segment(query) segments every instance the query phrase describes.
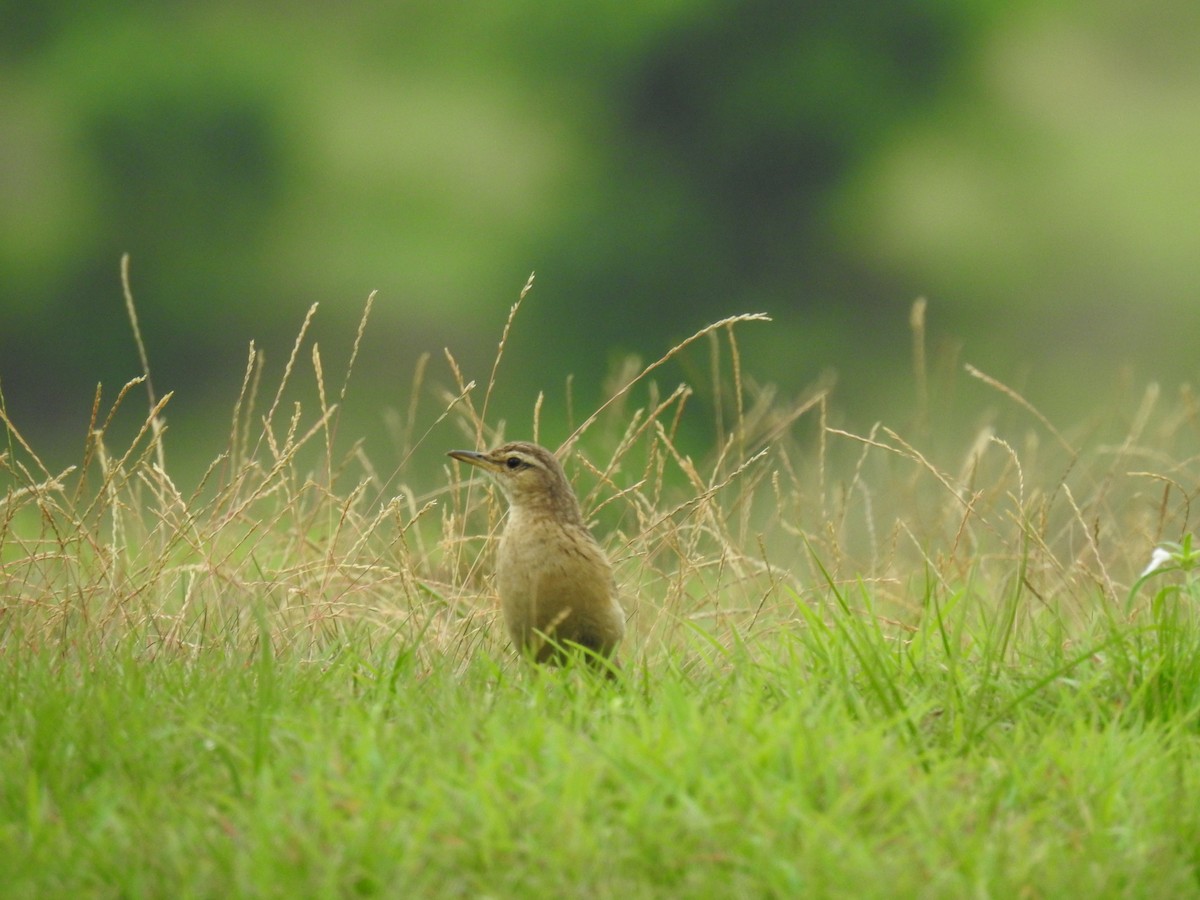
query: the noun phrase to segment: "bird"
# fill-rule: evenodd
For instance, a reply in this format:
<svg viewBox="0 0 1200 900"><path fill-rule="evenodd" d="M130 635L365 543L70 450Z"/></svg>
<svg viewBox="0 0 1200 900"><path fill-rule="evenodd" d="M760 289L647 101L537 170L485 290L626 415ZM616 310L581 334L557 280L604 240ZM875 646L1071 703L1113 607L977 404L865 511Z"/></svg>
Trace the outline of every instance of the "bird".
<svg viewBox="0 0 1200 900"><path fill-rule="evenodd" d="M588 650L590 661L614 660L615 651L625 632L625 618L610 561L584 521L579 502L555 453L533 442L507 442L487 452L451 450L448 456L483 470L494 480L508 500L509 514L496 551L495 571L502 612L510 638L518 651L541 663L562 663L573 644Z"/></svg>

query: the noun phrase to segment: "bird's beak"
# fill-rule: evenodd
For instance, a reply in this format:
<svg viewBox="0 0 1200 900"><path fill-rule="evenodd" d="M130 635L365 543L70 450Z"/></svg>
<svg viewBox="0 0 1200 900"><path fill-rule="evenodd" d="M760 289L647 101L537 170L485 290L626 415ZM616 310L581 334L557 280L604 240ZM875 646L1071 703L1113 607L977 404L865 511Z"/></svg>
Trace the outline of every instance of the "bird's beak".
<svg viewBox="0 0 1200 900"><path fill-rule="evenodd" d="M457 460L491 471L499 471L499 466L489 458L486 454L474 451L462 450L451 450L447 455Z"/></svg>

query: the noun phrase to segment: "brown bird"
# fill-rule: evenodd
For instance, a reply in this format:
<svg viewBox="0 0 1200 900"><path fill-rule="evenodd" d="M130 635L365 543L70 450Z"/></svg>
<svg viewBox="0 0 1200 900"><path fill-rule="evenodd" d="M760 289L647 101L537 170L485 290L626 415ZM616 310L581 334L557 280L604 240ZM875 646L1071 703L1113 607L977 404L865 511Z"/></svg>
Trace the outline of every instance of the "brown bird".
<svg viewBox="0 0 1200 900"><path fill-rule="evenodd" d="M603 657L611 657L625 630L625 615L618 599L613 572L606 555L585 524L576 496L554 453L534 443L512 441L485 453L461 450L450 451L448 456L483 469L495 480L506 496L511 510L496 553L496 573L502 610L512 641L520 651L541 662L559 662L566 642L577 644Z"/></svg>

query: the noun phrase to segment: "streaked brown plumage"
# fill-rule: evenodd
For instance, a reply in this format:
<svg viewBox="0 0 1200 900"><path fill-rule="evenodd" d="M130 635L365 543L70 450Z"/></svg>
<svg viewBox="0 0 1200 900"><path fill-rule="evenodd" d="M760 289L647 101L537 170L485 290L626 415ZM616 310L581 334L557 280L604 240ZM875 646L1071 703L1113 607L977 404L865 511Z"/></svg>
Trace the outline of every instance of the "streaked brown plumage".
<svg viewBox="0 0 1200 900"><path fill-rule="evenodd" d="M541 662L554 661L559 653L553 643L571 642L610 658L626 630L610 563L583 520L578 501L554 453L534 443L512 441L485 453L455 449L447 455L484 470L498 483L509 501L510 511L496 554L496 574L502 609L511 638L518 649Z"/></svg>

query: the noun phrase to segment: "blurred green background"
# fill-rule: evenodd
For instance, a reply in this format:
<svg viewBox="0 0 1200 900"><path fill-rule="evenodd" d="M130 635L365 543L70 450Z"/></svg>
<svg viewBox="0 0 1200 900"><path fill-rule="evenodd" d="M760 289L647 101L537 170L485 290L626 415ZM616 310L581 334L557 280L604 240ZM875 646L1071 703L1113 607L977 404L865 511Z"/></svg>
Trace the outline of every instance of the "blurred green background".
<svg viewBox="0 0 1200 900"><path fill-rule="evenodd" d="M1108 393L1122 378L1173 384L1194 377L1200 318L1200 3L1067 0L1055 3L653 0L641 3L242 3L2 3L0 38L0 380L10 417L51 461L77 462L97 381L110 398L140 367L123 308L118 259L130 252L134 289L157 391L177 391L167 413L176 446L199 462L222 449L251 338L265 348L272 391L308 305L321 302L313 334L337 386L368 291L380 290L352 384L349 436L369 435L368 455L389 459L383 411L406 405L416 356L432 351L431 373L447 384L440 348L451 347L469 377L485 381L506 314L531 270L538 278L510 342L493 411L526 434L537 390L547 391L547 421L563 415L566 375L575 373L576 409L586 411L620 353L653 359L673 342L727 313L768 311L777 321L740 331L748 371L797 395L828 371L837 372L836 404L849 416L872 421L912 394L909 309L916 296L928 297L933 357L971 362L1019 389L1055 417Z"/></svg>

